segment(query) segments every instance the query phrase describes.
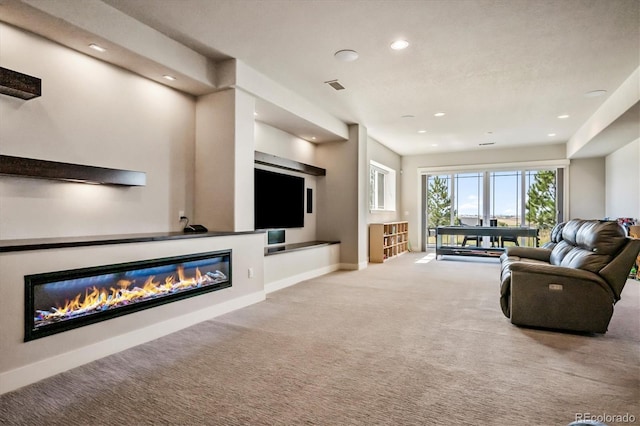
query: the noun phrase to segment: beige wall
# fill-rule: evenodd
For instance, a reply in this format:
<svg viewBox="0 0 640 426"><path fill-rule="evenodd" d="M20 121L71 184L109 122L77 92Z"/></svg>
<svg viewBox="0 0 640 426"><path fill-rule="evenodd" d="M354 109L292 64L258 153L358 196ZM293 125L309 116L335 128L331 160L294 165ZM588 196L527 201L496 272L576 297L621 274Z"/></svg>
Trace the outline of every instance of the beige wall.
<svg viewBox="0 0 640 426"><path fill-rule="evenodd" d="M255 150L311 165L316 165L316 144L310 142L299 138L291 134L273 127L262 122L256 121L254 125L255 141Z"/></svg>
<svg viewBox="0 0 640 426"><path fill-rule="evenodd" d="M283 158L317 166L315 157L316 145L263 123L255 122L255 150ZM254 167L300 177L305 179L305 206L307 201L306 189L312 189L312 213L306 213L305 207L304 223L304 228L289 228L285 230L286 244L313 241L317 240L318 180L322 181L324 177L305 174L257 164ZM266 233L264 245L268 245Z"/></svg>
<svg viewBox="0 0 640 426"><path fill-rule="evenodd" d="M231 88L199 97L196 105L195 192L195 222L202 224L210 230L219 231L246 231L254 229L253 171L254 167L254 121L255 99L243 91Z"/></svg>
<svg viewBox="0 0 640 426"><path fill-rule="evenodd" d="M345 142L324 143L318 145L317 152L318 166L325 168L327 172L327 176L318 182L318 219L318 238L322 240L341 241L341 267L347 269L357 269L366 267L367 261L367 232L366 213L368 206L368 175L366 147L367 135L366 128L358 125L350 125L349 130L349 140Z"/></svg>
<svg viewBox="0 0 640 426"><path fill-rule="evenodd" d="M605 185L606 181L605 168L605 157L596 158L576 159L571 161L569 172L570 176L569 181L569 193L570 205L567 219L579 218L584 219L602 219L606 216L605 209Z"/></svg>
<svg viewBox="0 0 640 426"><path fill-rule="evenodd" d="M637 139L606 157L605 165L606 171L606 216L611 218L628 217L640 219L640 139Z"/></svg>
<svg viewBox="0 0 640 426"><path fill-rule="evenodd" d="M367 149L368 163L372 160L396 171L396 211L374 211L368 210L367 223L380 223L397 221L402 220L403 215L401 210L402 206L401 180L402 170L402 157L384 145L369 137ZM367 198L370 196L367 191Z"/></svg>
<svg viewBox="0 0 640 426"><path fill-rule="evenodd" d="M0 176L0 239L59 237L175 231L182 229L177 216L181 210L193 218L196 110L196 100L192 97L28 33L0 23L0 46L3 67L42 78L42 96L28 101L0 95L0 153L10 155L147 172L147 186L128 188ZM5 253L0 256L0 393L37 380L264 299L264 277L263 234L246 235ZM233 249L233 284L231 288L179 301L33 341L24 344L24 275L226 249ZM233 222L236 227L253 227L253 178L253 151L253 99L245 93L235 95L231 113L246 118L231 121L234 138L242 143L223 146L235 153L230 186L245 198L231 196L236 206ZM221 163L220 158L210 157L203 167L205 171L215 170ZM226 205L217 203L215 209L224 210Z"/></svg>
<svg viewBox="0 0 640 426"><path fill-rule="evenodd" d="M140 171L147 174L147 186L129 188L6 177L0 177L0 238L9 239L166 231L179 230L178 211L191 211L193 200L193 166L195 103L192 97L163 86L31 34L0 23L0 49L3 67L42 78L42 96L28 101L0 95L0 154Z"/></svg>

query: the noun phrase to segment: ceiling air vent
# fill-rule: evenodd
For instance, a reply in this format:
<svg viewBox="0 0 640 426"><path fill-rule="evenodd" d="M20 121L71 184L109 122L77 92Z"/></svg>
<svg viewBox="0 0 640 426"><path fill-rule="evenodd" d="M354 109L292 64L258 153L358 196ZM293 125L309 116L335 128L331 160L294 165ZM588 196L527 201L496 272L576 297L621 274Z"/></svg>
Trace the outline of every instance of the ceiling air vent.
<svg viewBox="0 0 640 426"><path fill-rule="evenodd" d="M345 88L344 86L339 83L337 79L334 80L326 81L324 82L329 85L334 89L337 90L344 90Z"/></svg>
<svg viewBox="0 0 640 426"><path fill-rule="evenodd" d="M486 146L493 145L496 143L494 142L487 142L485 143L479 143L479 146Z"/></svg>

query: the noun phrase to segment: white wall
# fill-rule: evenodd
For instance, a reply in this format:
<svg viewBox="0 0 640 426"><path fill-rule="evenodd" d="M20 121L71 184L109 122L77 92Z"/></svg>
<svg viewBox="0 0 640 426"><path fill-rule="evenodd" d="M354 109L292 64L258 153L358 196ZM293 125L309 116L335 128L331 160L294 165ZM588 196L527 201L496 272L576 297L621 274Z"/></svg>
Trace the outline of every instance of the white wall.
<svg viewBox="0 0 640 426"><path fill-rule="evenodd" d="M147 183L145 187L126 188L8 177L0 177L0 238L9 239L168 231L180 229L178 210L191 211L193 202L193 169L195 102L192 97L5 24L0 23L0 46L3 67L34 76L42 79L42 96L28 101L0 94L0 154L147 172Z"/></svg>
<svg viewBox="0 0 640 426"><path fill-rule="evenodd" d="M605 163L606 173L606 216L611 218L628 217L640 219L640 139L637 139L606 157Z"/></svg>

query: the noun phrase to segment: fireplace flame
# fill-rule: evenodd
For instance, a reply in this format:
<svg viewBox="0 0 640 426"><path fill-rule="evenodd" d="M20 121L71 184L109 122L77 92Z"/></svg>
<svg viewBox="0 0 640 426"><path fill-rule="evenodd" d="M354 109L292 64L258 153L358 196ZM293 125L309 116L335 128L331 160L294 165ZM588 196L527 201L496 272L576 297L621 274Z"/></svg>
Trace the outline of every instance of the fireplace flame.
<svg viewBox="0 0 640 426"><path fill-rule="evenodd" d="M36 310L34 321L35 329L54 322L58 322L74 318L155 298L163 295L167 295L207 285L223 282L227 280L226 275L219 270L203 274L196 268L194 277L186 277L183 266L179 265L176 272L178 278L176 279L175 274L167 276L163 282L157 281L155 276L149 276L141 287L135 286L135 281L119 280L114 287L104 288L98 288L94 286L85 290L84 296L80 293L70 300L66 299L63 306L53 307L49 310Z"/></svg>

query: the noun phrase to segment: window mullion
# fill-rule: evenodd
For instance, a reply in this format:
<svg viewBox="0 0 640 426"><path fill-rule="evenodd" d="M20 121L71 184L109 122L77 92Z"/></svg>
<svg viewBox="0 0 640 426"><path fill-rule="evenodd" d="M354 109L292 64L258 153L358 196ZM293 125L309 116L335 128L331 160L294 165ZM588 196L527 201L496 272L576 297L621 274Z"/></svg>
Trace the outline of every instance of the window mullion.
<svg viewBox="0 0 640 426"><path fill-rule="evenodd" d="M485 224L490 223L491 213L491 208L490 204L491 200L491 194L490 190L491 186L490 171L485 171L482 176L483 176L483 180L482 184L483 190L483 215Z"/></svg>
<svg viewBox="0 0 640 426"><path fill-rule="evenodd" d="M450 212L450 224L455 224L455 219L456 209L455 207L457 203L457 197L456 193L457 191L455 179L455 175L451 173L450 177L451 185L451 189Z"/></svg>
<svg viewBox="0 0 640 426"><path fill-rule="evenodd" d="M526 196L527 178L527 174L525 170L521 170L521 174L520 190L521 194L520 211L519 218L520 216L520 226L526 226L526 201L527 203Z"/></svg>

